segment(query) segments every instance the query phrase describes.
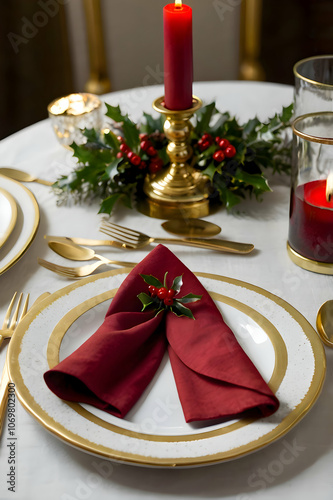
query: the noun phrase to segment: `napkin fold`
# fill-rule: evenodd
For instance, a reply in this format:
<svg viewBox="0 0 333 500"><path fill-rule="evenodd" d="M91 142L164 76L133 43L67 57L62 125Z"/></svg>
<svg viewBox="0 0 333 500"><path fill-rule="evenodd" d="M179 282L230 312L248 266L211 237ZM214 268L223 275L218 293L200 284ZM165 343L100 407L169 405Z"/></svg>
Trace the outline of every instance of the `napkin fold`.
<svg viewBox="0 0 333 500"><path fill-rule="evenodd" d="M186 422L222 418L236 418L251 409L265 417L277 411L279 402L254 365L239 345L232 331L226 324L211 297L193 273L169 249L159 244L127 276L110 305L103 323L97 331L72 354L44 374L45 383L57 396L65 400L88 403L119 417L123 418L140 397L156 372L167 348ZM156 315L155 311L141 312L142 305L137 296L142 292L148 293L148 286L139 274L153 275L161 281L167 271L170 285L176 276L183 276L183 284L179 293L180 298L189 293L202 295L201 300L185 305L190 308L195 318L178 317L169 311Z"/></svg>

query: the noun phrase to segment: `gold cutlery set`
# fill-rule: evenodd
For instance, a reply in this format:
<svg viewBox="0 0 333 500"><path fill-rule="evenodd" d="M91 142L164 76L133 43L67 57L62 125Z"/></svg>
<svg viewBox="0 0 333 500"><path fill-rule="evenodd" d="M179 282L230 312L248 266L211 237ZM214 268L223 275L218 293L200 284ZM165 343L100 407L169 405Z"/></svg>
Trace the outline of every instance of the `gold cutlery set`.
<svg viewBox="0 0 333 500"><path fill-rule="evenodd" d="M46 235L45 238L50 248L59 255L67 259L78 261L98 260L97 262L77 267L68 267L49 262L39 258L38 263L42 266L60 275L73 279L84 277L91 274L102 265L112 265L124 267L134 267L137 263L125 261L111 260L103 256L96 253L92 248L86 246L109 246L120 249L129 250L133 250L142 248L154 243L166 243L180 245L190 246L219 251L240 254L245 254L250 253L253 249L255 245L229 241L220 239L190 238L154 238L140 232L104 221L101 224L100 231L112 237L112 240L98 240L79 238L74 238Z"/></svg>

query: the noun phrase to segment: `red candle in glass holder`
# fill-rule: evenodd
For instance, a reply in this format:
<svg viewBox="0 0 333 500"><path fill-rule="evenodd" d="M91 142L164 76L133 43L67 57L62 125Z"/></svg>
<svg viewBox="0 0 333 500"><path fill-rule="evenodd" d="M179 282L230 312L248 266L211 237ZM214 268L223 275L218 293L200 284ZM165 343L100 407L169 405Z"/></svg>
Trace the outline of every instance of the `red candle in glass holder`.
<svg viewBox="0 0 333 500"><path fill-rule="evenodd" d="M320 262L333 263L333 199L326 200L326 192L327 180L315 180L299 186L291 192L289 235L288 240L291 247L298 253L306 258Z"/></svg>
<svg viewBox="0 0 333 500"><path fill-rule="evenodd" d="M188 5L183 5L180 0L176 0L174 4L169 4L165 6L163 10L164 26L164 76L165 96L164 101L165 107L171 110L184 110L192 107L193 62L192 29L192 10Z"/></svg>

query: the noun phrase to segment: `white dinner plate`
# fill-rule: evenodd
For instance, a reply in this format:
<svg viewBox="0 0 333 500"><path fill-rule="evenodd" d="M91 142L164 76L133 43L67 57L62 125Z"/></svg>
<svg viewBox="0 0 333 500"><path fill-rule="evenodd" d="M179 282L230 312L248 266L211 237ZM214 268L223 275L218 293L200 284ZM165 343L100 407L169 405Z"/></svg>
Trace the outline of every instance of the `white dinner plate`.
<svg viewBox="0 0 333 500"><path fill-rule="evenodd" d="M29 247L34 238L38 228L39 222L39 208L36 199L29 189L20 183L4 176L0 175L0 188L5 189L14 200L17 208L17 219L14 227L6 241L6 244L0 248L0 274L2 274L18 261Z"/></svg>
<svg viewBox="0 0 333 500"><path fill-rule="evenodd" d="M195 273L211 295L242 346L280 401L278 412L266 418L208 422L187 424L184 419L169 361L166 356L154 378L140 399L123 420L85 404L69 403L58 398L46 386L42 375L83 343L101 325L111 299L130 270L123 269L97 275L75 283L53 294L31 310L18 326L9 348L9 369L18 396L23 405L47 429L66 442L84 451L118 461L147 466L191 466L206 465L237 458L266 446L289 431L310 409L319 395L325 376L326 362L323 346L315 331L300 313L283 300L256 286L229 278L201 273Z"/></svg>
<svg viewBox="0 0 333 500"><path fill-rule="evenodd" d="M5 190L0 187L0 247L5 243L15 226L16 221L17 217L17 208L15 200L12 195Z"/></svg>

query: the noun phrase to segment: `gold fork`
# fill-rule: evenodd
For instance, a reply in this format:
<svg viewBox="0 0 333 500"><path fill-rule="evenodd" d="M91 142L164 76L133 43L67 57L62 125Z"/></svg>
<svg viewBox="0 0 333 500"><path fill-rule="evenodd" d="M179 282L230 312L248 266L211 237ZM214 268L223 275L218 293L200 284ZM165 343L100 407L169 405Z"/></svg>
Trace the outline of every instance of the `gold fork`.
<svg viewBox="0 0 333 500"><path fill-rule="evenodd" d="M110 236L122 244L123 248L130 249L136 249L144 247L152 243L166 243L198 247L202 248L227 252L245 254L250 252L254 249L254 244L249 244L216 239L190 238L176 238L154 238L138 231L114 224L103 220L99 228L101 232Z"/></svg>
<svg viewBox="0 0 333 500"><path fill-rule="evenodd" d="M19 315L20 308L23 297L23 293L19 294L18 302L14 311L14 305L17 296L17 292L15 292L7 310L0 334L0 346L5 338L10 338L13 334L17 325L25 315L28 309L29 297L29 293L27 296L23 304L21 314ZM7 352L0 385L0 435L1 435L4 419L5 411L7 407L8 389L8 385L10 381L8 370L8 352ZM10 320L11 315L12 315L12 319Z"/></svg>
<svg viewBox="0 0 333 500"><path fill-rule="evenodd" d="M75 267L71 267L63 266L38 258L38 263L47 269L67 278L75 279L88 276L91 274L99 267L106 264L105 262L96 262L91 264ZM120 265L118 266L133 268L136 264L128 262L116 261L109 261L109 264Z"/></svg>

